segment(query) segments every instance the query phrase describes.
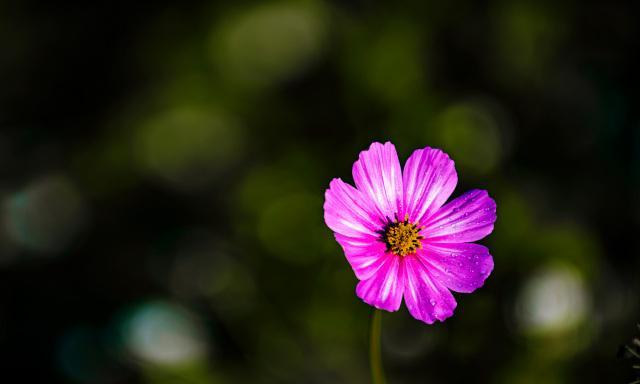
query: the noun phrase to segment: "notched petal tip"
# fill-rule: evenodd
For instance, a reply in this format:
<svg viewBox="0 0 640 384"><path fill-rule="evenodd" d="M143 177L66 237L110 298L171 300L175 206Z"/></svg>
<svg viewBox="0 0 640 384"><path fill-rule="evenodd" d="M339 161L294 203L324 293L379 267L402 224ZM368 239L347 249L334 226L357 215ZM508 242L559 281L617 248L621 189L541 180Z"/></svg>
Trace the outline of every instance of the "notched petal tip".
<svg viewBox="0 0 640 384"><path fill-rule="evenodd" d="M385 244L375 239L370 239L355 238L344 236L338 233L334 233L335 238L342 248L345 256L358 280L367 280L376 273L385 262L385 252L386 248Z"/></svg>
<svg viewBox="0 0 640 384"><path fill-rule="evenodd" d="M493 258L489 252L488 248L482 245L473 243L459 243L457 244L430 244L421 252L416 256L428 270L431 277L450 290L455 292L466 293L471 293L483 286L486 280L493 270L494 266Z"/></svg>
<svg viewBox="0 0 640 384"><path fill-rule="evenodd" d="M392 307L391 308L387 305L378 303L376 302L371 303L367 302L364 298L359 297L362 302L368 305L372 306L377 309L386 311L391 313L396 312L400 309L401 306L395 307L396 308Z"/></svg>
<svg viewBox="0 0 640 384"><path fill-rule="evenodd" d="M490 234L493 230L496 219L496 202L491 198L486 190L473 189L467 192L446 204L442 207L429 218L424 225L425 227L421 233L425 236L427 242L440 243L466 243L479 240Z"/></svg>
<svg viewBox="0 0 640 384"><path fill-rule="evenodd" d="M473 189L469 192L474 192L478 194L479 198L482 198L487 200L488 204L493 212L495 213L497 208L497 205L495 199L491 196L487 190L483 189Z"/></svg>
<svg viewBox="0 0 640 384"><path fill-rule="evenodd" d="M444 156L447 160L451 160L451 158L448 154L448 153L443 150L442 149L428 146L426 146L422 148L417 150L417 151L430 152L435 155L440 156Z"/></svg>
<svg viewBox="0 0 640 384"><path fill-rule="evenodd" d="M453 301L450 305L449 309L434 310L432 314L433 317L425 316L419 309L418 311L414 310L408 309L411 315L417 320L429 325L432 325L438 322L442 323L453 316L457 307L457 301L453 300Z"/></svg>
<svg viewBox="0 0 640 384"><path fill-rule="evenodd" d="M395 147L393 143L390 141L388 140L383 142L377 141L375 141L370 144L369 149L371 149L376 146L380 146L384 147L388 145L393 146Z"/></svg>
<svg viewBox="0 0 640 384"><path fill-rule="evenodd" d="M332 190L336 189L339 187L338 184L343 183L344 183L341 178L334 178L330 181L329 186L325 191L325 199L328 193Z"/></svg>
<svg viewBox="0 0 640 384"><path fill-rule="evenodd" d="M380 266L368 279L360 281L356 287L356 295L366 303L379 309L383 309L390 312L397 311L401 305L403 293L405 286L405 270L401 259L396 255L385 254L381 259L383 260Z"/></svg>
<svg viewBox="0 0 640 384"><path fill-rule="evenodd" d="M398 162L399 162L395 145L391 142L387 141L383 143L375 141L371 143L368 148L360 151L358 157L359 161L367 161L367 156L372 153L378 152L391 154L395 155ZM354 167L355 166L358 161L354 163Z"/></svg>
<svg viewBox="0 0 640 384"><path fill-rule="evenodd" d="M404 292L404 301L410 313L413 317L426 323L431 324L436 321L443 321L452 316L457 305L456 301L449 289L444 286L440 281L430 274L429 268L421 262L418 257L410 257L405 259L406 275L406 284Z"/></svg>
<svg viewBox="0 0 640 384"><path fill-rule="evenodd" d="M368 149L360 152L358 160L354 162L352 169L352 173L355 184L358 190L362 192L377 208L381 214L381 218L392 217L398 213L399 208L402 203L403 185L402 187L402 172L395 147L390 141L383 144L375 142L370 145Z"/></svg>
<svg viewBox="0 0 640 384"><path fill-rule="evenodd" d="M374 206L362 193L352 186L335 177L330 183L330 187L325 191L325 201L323 205L325 222L334 232L340 233L346 236L355 237L369 236L377 237L380 225L377 211Z"/></svg>
<svg viewBox="0 0 640 384"><path fill-rule="evenodd" d="M490 255L489 254L488 260L485 266L484 278L482 283L478 288L482 287L486 283L486 279L493 273L495 266L495 264L492 256Z"/></svg>
<svg viewBox="0 0 640 384"><path fill-rule="evenodd" d="M414 151L406 162L403 171L404 205L411 220L419 222L426 220L439 210L454 191L458 180L453 160L442 150L428 147Z"/></svg>

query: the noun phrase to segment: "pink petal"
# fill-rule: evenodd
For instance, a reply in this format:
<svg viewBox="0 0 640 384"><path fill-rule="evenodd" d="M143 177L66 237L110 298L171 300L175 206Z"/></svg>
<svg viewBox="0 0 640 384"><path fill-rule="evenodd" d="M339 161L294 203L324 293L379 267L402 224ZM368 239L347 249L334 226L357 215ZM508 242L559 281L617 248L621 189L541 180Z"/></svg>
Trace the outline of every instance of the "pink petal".
<svg viewBox="0 0 640 384"><path fill-rule="evenodd" d="M356 289L356 294L365 302L377 308L389 311L394 311L398 310L402 301L403 292L405 284L405 274L402 259L402 257L386 253L382 259L382 264L378 270L368 279L359 282Z"/></svg>
<svg viewBox="0 0 640 384"><path fill-rule="evenodd" d="M425 228L420 232L424 236L427 243L452 243L471 242L479 240L492 232L496 218L496 205L494 200L490 198L487 192L483 190L472 190L453 200L440 209L424 224Z"/></svg>
<svg viewBox="0 0 640 384"><path fill-rule="evenodd" d="M358 160L354 163L352 171L354 180L357 188L365 195L375 203L385 217L390 220L395 219L402 201L403 186L402 185L402 175L399 160L394 145L389 142L382 144L373 142L367 150L361 152Z"/></svg>
<svg viewBox="0 0 640 384"><path fill-rule="evenodd" d="M342 247L346 257L359 281L368 279L379 269L386 259L385 257L386 245L384 242L377 240L350 238L336 233L335 238Z"/></svg>
<svg viewBox="0 0 640 384"><path fill-rule="evenodd" d="M454 310L457 304L452 294L445 286L438 281L432 278L428 270L418 257L412 256L406 256L404 260L406 277L405 282L404 299L407 307L412 316L428 324L432 324L436 320L443 321L453 315Z"/></svg>
<svg viewBox="0 0 640 384"><path fill-rule="evenodd" d="M381 215L370 199L358 190L339 179L332 179L329 189L325 193L324 216L327 226L335 232L348 237L364 239L368 239L372 241L380 237L379 231L384 227Z"/></svg>
<svg viewBox="0 0 640 384"><path fill-rule="evenodd" d="M428 269L429 273L432 278L451 290L458 292L470 293L482 286L485 280L493 270L494 265L492 257L487 248L481 245L472 243L460 243L458 244L426 244L425 247L418 252L417 256Z"/></svg>
<svg viewBox="0 0 640 384"><path fill-rule="evenodd" d="M403 170L404 202L405 210L401 216L408 214L411 222L421 222L439 209L451 195L457 183L457 174L453 162L446 153L438 149L426 148L414 151L407 161Z"/></svg>
<svg viewBox="0 0 640 384"><path fill-rule="evenodd" d="M358 279L363 280L370 278L381 266L386 259L383 257L386 250L386 244L382 242L380 232L386 224L386 220L372 200L360 191L339 179L333 179L325 195L324 212L325 222L335 233L336 239L342 247L346 257Z"/></svg>

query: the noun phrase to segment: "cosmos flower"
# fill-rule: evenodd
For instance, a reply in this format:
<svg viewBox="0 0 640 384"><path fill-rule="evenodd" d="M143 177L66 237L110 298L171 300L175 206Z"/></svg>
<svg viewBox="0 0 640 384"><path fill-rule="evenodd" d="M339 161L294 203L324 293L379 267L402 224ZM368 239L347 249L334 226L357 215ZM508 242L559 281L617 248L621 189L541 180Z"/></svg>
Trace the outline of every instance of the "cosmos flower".
<svg viewBox="0 0 640 384"><path fill-rule="evenodd" d="M325 194L324 213L325 222L334 234L358 280L356 293L365 303L390 312L398 310L403 299L412 316L430 325L436 320L443 321L452 315L457 304L451 292L469 293L481 287L493 269L493 259L486 247L472 242L479 240L492 232L496 218L496 204L485 190L472 190L445 204L458 182L453 160L441 150L427 147L413 151L402 171L394 145L389 142L384 144L373 143L368 150L362 151L352 170L356 188L337 178L332 180Z"/></svg>

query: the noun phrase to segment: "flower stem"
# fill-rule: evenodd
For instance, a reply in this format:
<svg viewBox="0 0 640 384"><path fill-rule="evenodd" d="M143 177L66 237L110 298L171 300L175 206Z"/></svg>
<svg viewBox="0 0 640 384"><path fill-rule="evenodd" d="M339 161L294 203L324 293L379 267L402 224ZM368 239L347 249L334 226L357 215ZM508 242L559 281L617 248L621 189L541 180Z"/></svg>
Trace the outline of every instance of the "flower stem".
<svg viewBox="0 0 640 384"><path fill-rule="evenodd" d="M370 362L372 378L372 384L385 384L386 382L382 363L381 348L381 323L382 311L375 309L372 315L370 334Z"/></svg>

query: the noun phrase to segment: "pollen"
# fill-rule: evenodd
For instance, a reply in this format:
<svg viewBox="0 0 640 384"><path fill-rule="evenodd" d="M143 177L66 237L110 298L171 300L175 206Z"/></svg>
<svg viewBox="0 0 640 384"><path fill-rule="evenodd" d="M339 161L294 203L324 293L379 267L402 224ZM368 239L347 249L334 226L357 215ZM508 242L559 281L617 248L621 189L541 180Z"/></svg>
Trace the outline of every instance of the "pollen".
<svg viewBox="0 0 640 384"><path fill-rule="evenodd" d="M387 246L387 250L399 256L404 256L412 254L422 247L421 240L424 237L420 235L420 231L422 228L413 223L409 223L408 214L403 221L397 221L389 224L384 232L383 238Z"/></svg>

